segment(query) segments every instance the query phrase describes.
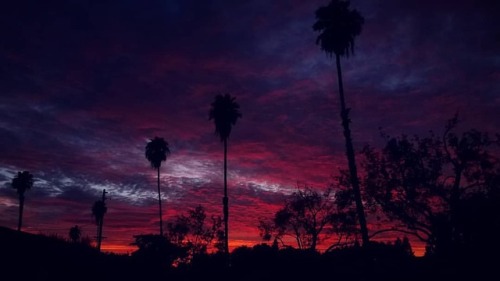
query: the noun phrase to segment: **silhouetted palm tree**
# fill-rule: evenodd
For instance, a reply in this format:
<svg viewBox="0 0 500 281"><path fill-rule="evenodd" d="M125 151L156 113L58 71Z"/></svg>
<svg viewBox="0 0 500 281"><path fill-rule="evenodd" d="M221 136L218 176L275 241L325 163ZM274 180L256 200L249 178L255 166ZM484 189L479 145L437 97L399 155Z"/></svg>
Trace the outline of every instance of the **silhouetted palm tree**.
<svg viewBox="0 0 500 281"><path fill-rule="evenodd" d="M104 216L107 211L107 209L106 204L104 200L98 200L96 201L95 201L92 207L92 215L95 219L95 222L97 226L97 248L99 251L101 247L102 237L102 229Z"/></svg>
<svg viewBox="0 0 500 281"><path fill-rule="evenodd" d="M338 79L342 123L346 144L346 153L348 161L351 182L354 194L357 214L359 219L363 245L367 245L369 241L365 215L361 195L355 160L355 155L349 125L350 121L349 116L349 108L346 107L344 96L340 57L343 56L347 57L354 52L354 40L361 32L364 19L357 10L353 10L349 9L350 1L337 0L333 0L326 6L321 7L316 10L316 21L313 26L314 31L319 31L320 33L315 43L320 45L322 50L331 56L335 54Z"/></svg>
<svg viewBox="0 0 500 281"><path fill-rule="evenodd" d="M22 171L24 172L18 172L16 176L12 179L12 183L11 184L12 188L16 189L17 193L19 197L19 208L18 227L17 231L21 231L23 214L25 196L24 195L25 192L33 187L33 175L31 174L27 171Z"/></svg>
<svg viewBox="0 0 500 281"><path fill-rule="evenodd" d="M81 229L78 225L74 225L76 226L71 227L69 231L69 237L71 242L75 243L79 241L81 237Z"/></svg>
<svg viewBox="0 0 500 281"><path fill-rule="evenodd" d="M157 181L158 195L159 207L160 229L160 235L163 236L163 230L162 209L160 187L160 169L162 161L166 161L167 157L170 153L169 146L167 142L162 138L156 137L150 140L147 144L145 150L145 156L150 163L151 163L151 167L157 170Z"/></svg>
<svg viewBox="0 0 500 281"><path fill-rule="evenodd" d="M232 127L236 124L237 120L243 116L239 111L240 105L234 101L236 99L228 94L223 95L219 94L215 98L214 102L212 102L209 114L209 120L214 120L215 128L215 134L220 137L220 139L224 146L224 187L223 208L225 228L225 252L229 254L228 239L228 208L227 185L227 141L230 135Z"/></svg>

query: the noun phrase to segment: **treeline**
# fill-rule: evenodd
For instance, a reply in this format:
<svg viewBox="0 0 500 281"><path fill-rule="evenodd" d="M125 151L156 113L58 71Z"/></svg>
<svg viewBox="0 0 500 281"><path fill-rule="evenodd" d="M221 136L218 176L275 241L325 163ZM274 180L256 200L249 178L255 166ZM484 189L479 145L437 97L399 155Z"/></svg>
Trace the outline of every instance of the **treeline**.
<svg viewBox="0 0 500 281"><path fill-rule="evenodd" d="M426 256L438 258L460 257L469 258L495 255L500 249L500 242L497 237L500 230L500 162L496 154L500 146L500 138L474 129L456 133L458 121L456 116L447 123L442 134L431 133L427 136L388 136L385 132L381 134L387 143L381 148L366 146L360 154L360 184L367 214L373 219L369 233L370 242L366 248L376 244L377 236L388 232L399 239L393 245L404 245L405 251L411 257L413 253L406 237L410 236L419 239L426 244ZM283 205L275 214L260 219L258 227L262 240L277 249L293 248L315 252L319 244L326 243L327 252L359 246L361 239L349 177L341 170L334 182L326 188L320 189L309 186L298 186L297 191L288 196ZM224 252L223 232L220 217L207 218L204 209L200 206L188 211L188 215L180 215L168 224L165 240L178 250L177 261L191 261L192 257L209 252ZM139 252L144 252L153 246L146 236L136 236ZM172 257L170 264L177 260Z"/></svg>
<svg viewBox="0 0 500 281"><path fill-rule="evenodd" d="M470 278L474 280L486 280L494 271L497 260L484 257L477 259L442 259L434 257L414 258L403 244L371 242L369 251L358 245L338 249L327 253L291 248L280 248L262 243L251 247L238 247L229 254L230 266L226 265L226 256L224 251L210 254L196 254L189 263L179 263L174 266L158 263L159 259L151 259L143 255L118 255L100 252L92 246L67 241L62 238L31 234L0 228L0 256L2 263L0 274L1 278L14 277L21 280L83 280L174 280L313 280L327 277L337 280L442 280Z"/></svg>
<svg viewBox="0 0 500 281"><path fill-rule="evenodd" d="M259 220L258 229L263 242L269 243L258 248L240 248L231 253L227 251L227 230L223 229L224 221L220 216L208 217L201 205L177 216L160 229L160 234L136 234L132 244L139 248L130 255L141 266L164 270L203 267L213 263L213 268L223 265L226 269L233 268L239 258L253 256L258 249L266 249L284 259L287 253L293 256L309 255L327 257L334 257L340 252L361 254L371 263L377 260L400 256L411 259L413 255L407 236L416 237L426 244L426 261L437 260L456 265L465 261L474 264L479 260L488 265L491 257L496 257L500 251L500 186L499 135L493 135L474 129L459 131L458 115L448 121L441 133L430 132L427 136L389 136L382 131L381 136L386 142L382 147L365 146L358 156L360 160L360 189L366 213L373 220L368 230L368 243L359 243L362 238L352 181L348 170L341 170L333 183L326 188L320 189L302 185L284 201L282 207L274 214ZM24 193L33 186L33 176L27 171L17 173L10 184L20 196L18 230L21 234ZM95 203L92 209L98 228L98 238L102 233L102 221L107 208L104 203L105 195L103 190L103 198ZM81 239L81 230L77 225L68 230L70 239L75 244L90 246L90 239ZM374 242L378 234L391 232L402 238L388 244ZM327 249L323 254L317 253L317 245L328 242ZM374 228L376 222L382 227Z"/></svg>

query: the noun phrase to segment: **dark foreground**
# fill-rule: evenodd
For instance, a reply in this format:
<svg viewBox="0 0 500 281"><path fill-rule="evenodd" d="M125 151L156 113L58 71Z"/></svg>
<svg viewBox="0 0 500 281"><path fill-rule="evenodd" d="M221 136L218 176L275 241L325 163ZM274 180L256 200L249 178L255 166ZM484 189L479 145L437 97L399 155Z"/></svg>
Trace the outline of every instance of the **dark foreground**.
<svg viewBox="0 0 500 281"><path fill-rule="evenodd" d="M278 250L266 245L261 245L250 248L239 248L231 254L231 266L227 268L223 255L209 255L196 258L192 263L175 268L169 267L154 259L135 256L108 254L103 254L86 245L67 242L59 238L23 233L0 227L0 280L35 280L39 281L78 280L139 280L143 281L154 280L300 280L458 280L470 279L475 280L499 280L496 268L500 266L498 255L458 254L452 257L443 258L433 257L416 258L395 249L381 245L375 246L368 252L356 248L344 249L325 254L321 254L291 249Z"/></svg>

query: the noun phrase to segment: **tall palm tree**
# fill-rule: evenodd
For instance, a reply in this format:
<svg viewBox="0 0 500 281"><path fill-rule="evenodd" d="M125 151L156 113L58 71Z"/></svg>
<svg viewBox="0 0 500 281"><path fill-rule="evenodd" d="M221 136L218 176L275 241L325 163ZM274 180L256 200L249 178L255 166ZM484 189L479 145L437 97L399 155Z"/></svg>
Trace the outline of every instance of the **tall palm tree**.
<svg viewBox="0 0 500 281"><path fill-rule="evenodd" d="M160 169L162 161L166 161L167 157L170 153L169 144L162 138L156 137L150 140L147 144L145 150L145 155L146 159L150 162L152 168L157 169L157 179L158 197L159 207L160 229L160 235L163 236L163 230L162 209L160 187Z"/></svg>
<svg viewBox="0 0 500 281"><path fill-rule="evenodd" d="M106 214L107 210L104 194L105 194L105 190L103 190L103 199L95 201L92 207L92 215L95 219L95 222L97 226L97 249L100 251L102 239L102 232L104 215Z"/></svg>
<svg viewBox="0 0 500 281"><path fill-rule="evenodd" d="M346 154L348 161L351 182L354 194L357 215L358 215L363 245L367 245L369 241L367 225L361 195L355 160L355 155L349 125L350 121L349 116L350 109L346 107L343 86L340 57L349 57L349 55L354 54L354 40L361 32L364 19L357 10L350 10L350 1L338 0L332 0L328 5L318 8L315 13L316 21L313 26L314 31L320 32L316 40L316 44L319 44L322 50L326 52L330 57L335 56L338 80L342 123L346 145Z"/></svg>
<svg viewBox="0 0 500 281"><path fill-rule="evenodd" d="M228 240L228 207L227 184L227 141L230 135L232 127L236 124L237 120L242 117L242 115L239 110L240 106L235 101L235 97L232 97L228 94L223 95L218 93L215 98L214 102L212 102L210 111L209 112L209 120L213 119L215 126L215 134L220 137L221 142L223 142L224 150L224 186L223 209L225 229L224 236L224 248L226 253L229 253Z"/></svg>
<svg viewBox="0 0 500 281"><path fill-rule="evenodd" d="M17 193L19 197L19 209L18 226L17 230L21 232L23 213L25 197L24 194L25 192L33 187L33 175L31 174L27 171L22 171L24 172L18 172L16 176L12 179L12 183L11 184L12 188L16 189Z"/></svg>

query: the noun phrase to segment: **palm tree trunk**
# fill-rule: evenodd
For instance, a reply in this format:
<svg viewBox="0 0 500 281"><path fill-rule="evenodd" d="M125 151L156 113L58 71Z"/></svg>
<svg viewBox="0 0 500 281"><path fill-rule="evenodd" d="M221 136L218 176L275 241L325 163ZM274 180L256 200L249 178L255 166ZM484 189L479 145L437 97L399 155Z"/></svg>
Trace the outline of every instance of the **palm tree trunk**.
<svg viewBox="0 0 500 281"><path fill-rule="evenodd" d="M97 248L99 252L101 249L102 239L102 235L103 221L104 215L99 219L98 230L98 241Z"/></svg>
<svg viewBox="0 0 500 281"><path fill-rule="evenodd" d="M100 226L99 228L100 223L98 220L97 224L96 233L97 244L96 247L98 250L99 252L100 250Z"/></svg>
<svg viewBox="0 0 500 281"><path fill-rule="evenodd" d="M161 196L160 189L160 169L158 166L157 171L157 175L158 173L157 180L158 194L159 210L160 228L160 236L164 237L163 236L163 229L162 212Z"/></svg>
<svg viewBox="0 0 500 281"><path fill-rule="evenodd" d="M18 226L18 231L21 231L22 223L23 214L24 204L24 199L25 199L23 194L20 194L19 197L19 209Z"/></svg>
<svg viewBox="0 0 500 281"><path fill-rule="evenodd" d="M228 243L229 239L228 238L228 206L227 185L227 139L224 139L224 190L223 205L223 209L225 229L225 233L224 238L225 242L225 250L226 254L229 254L229 250Z"/></svg>
<svg viewBox="0 0 500 281"><path fill-rule="evenodd" d="M336 53L336 64L338 77L339 91L341 107L341 114L342 124L344 131L344 135L346 143L346 154L347 156L351 182L354 193L357 213L359 220L360 227L362 238L363 246L367 246L369 242L368 232L367 227L365 214L360 191L359 182L355 160L355 155L349 125L350 122L349 117L349 109L346 108L343 88L342 73L341 74L340 56Z"/></svg>
<svg viewBox="0 0 500 281"><path fill-rule="evenodd" d="M458 213L458 208L460 197L460 183L463 170L461 166L456 165L455 170L455 177L452 189L450 200L450 213L451 231L451 235L450 240L451 238L452 243L459 243L459 238L457 226L458 218L457 219Z"/></svg>

